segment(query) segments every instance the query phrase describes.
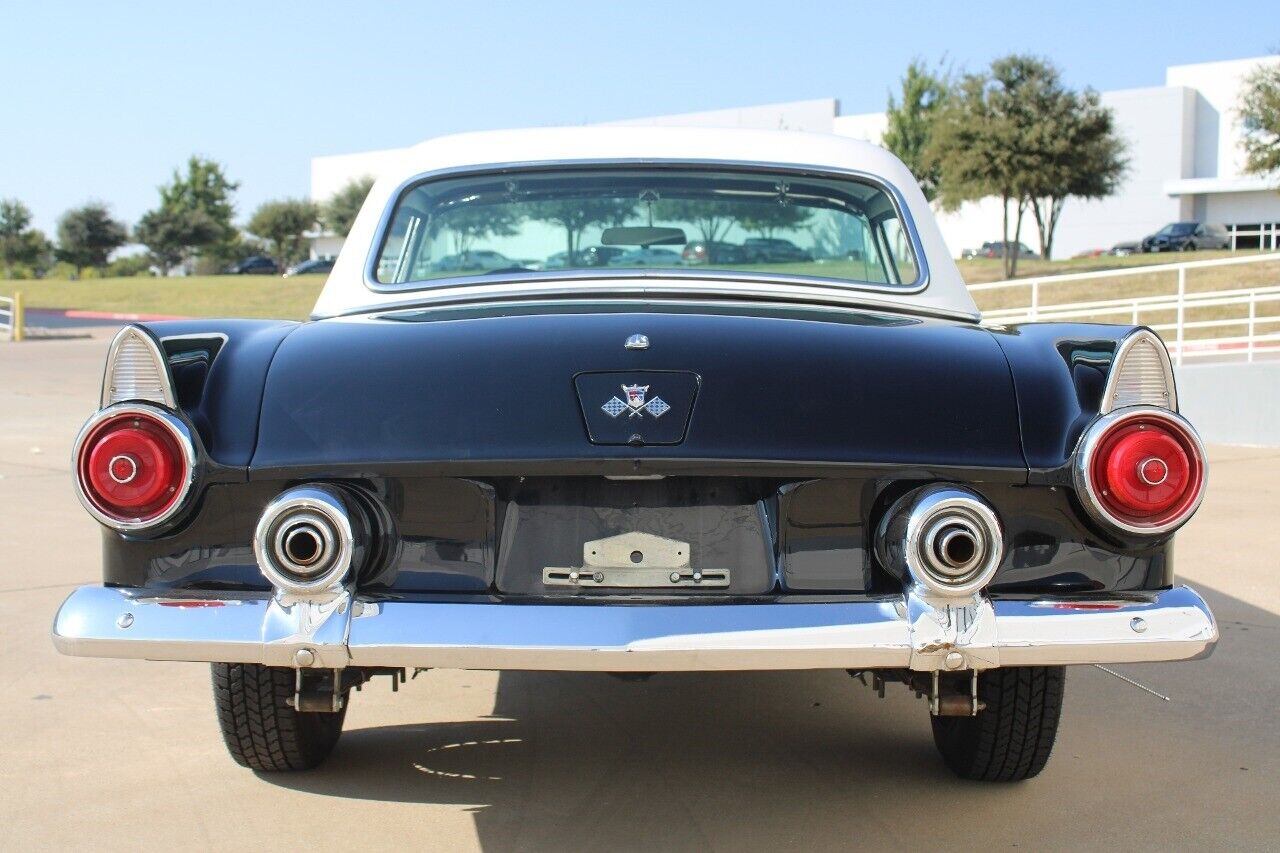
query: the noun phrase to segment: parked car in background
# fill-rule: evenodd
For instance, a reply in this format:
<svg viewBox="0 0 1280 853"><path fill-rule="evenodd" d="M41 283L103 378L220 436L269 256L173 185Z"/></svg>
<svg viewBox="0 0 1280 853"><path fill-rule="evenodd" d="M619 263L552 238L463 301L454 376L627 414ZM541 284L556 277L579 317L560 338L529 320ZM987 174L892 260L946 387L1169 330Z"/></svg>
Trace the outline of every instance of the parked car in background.
<svg viewBox="0 0 1280 853"><path fill-rule="evenodd" d="M684 262L689 265L708 264L739 264L747 262L748 256L743 246L726 242L698 240L687 244L684 249L681 256Z"/></svg>
<svg viewBox="0 0 1280 853"><path fill-rule="evenodd" d="M681 255L673 250L659 247L645 247L624 252L608 261L607 266L614 267L659 266L668 267L678 267L682 265Z"/></svg>
<svg viewBox="0 0 1280 853"><path fill-rule="evenodd" d="M269 257L265 256L255 255L231 265L225 269L225 274L242 275L255 274L272 275L278 273L279 269L275 261Z"/></svg>
<svg viewBox="0 0 1280 853"><path fill-rule="evenodd" d="M595 267L607 265L610 260L626 253L627 249L616 246L592 246L575 251L573 262L569 263L569 253L565 251L558 252L549 256L540 268L550 270L574 267Z"/></svg>
<svg viewBox="0 0 1280 853"><path fill-rule="evenodd" d="M432 270L439 272L458 272L472 270L478 270L485 271L503 269L521 265L520 261L515 261L496 251L483 250L471 250L460 253L444 256L432 264Z"/></svg>
<svg viewBox="0 0 1280 853"><path fill-rule="evenodd" d="M627 249L617 246L592 246L580 250L580 256L579 261L582 266L592 267L607 266L609 261L626 253Z"/></svg>
<svg viewBox="0 0 1280 853"><path fill-rule="evenodd" d="M216 716L232 759L258 772L311 769L332 752L359 686L421 668L582 671L631 675L694 671L819 670L854 675L881 694L892 683L919 697L943 764L965 779L1012 782L1037 775L1050 757L1063 705L1067 666L1183 660L1208 656L1219 633L1205 600L1175 579L1174 534L1197 511L1207 478L1204 448L1180 410L1168 350L1145 326L1050 322L986 327L912 173L883 147L834 136L702 128L595 127L510 131L437 138L414 147L375 183L307 322L201 319L127 324L108 348L99 406L73 443L73 482L84 508L102 527L102 582L72 590L53 623L53 642L63 654L210 663ZM829 264L811 273L682 265L674 240L699 227L694 216L638 209L642 198L680 198L694 211L732 199L743 220L776 211L779 186L837 246L864 235L865 264ZM478 250L444 286L429 265L452 240L449 220L512 223L498 245L547 258L566 243L562 211L573 206L643 216L646 226L607 228L609 244L635 247L596 270L531 270ZM854 715L824 710L818 725L806 699L792 704L798 719L735 735L743 741L830 738L836 755ZM920 820L953 821L957 840L979 838L983 815L941 808L964 803L911 770L909 790L937 792ZM1071 710L1096 715L1085 727L1104 733L1127 708L1103 707L1096 692ZM153 750L156 735L144 725L100 735ZM672 727L712 712L696 700L667 712ZM554 690L592 689L566 678Z"/></svg>
<svg viewBox="0 0 1280 853"><path fill-rule="evenodd" d="M313 274L327 274L332 271L335 261L334 257L326 257L306 260L286 268L284 275L286 277Z"/></svg>
<svg viewBox="0 0 1280 853"><path fill-rule="evenodd" d="M1001 241L987 241L979 249L967 249L962 252L961 259L990 258L1003 258L1006 244ZM1017 252L1019 258L1037 258L1038 254L1024 243L1016 242Z"/></svg>
<svg viewBox="0 0 1280 853"><path fill-rule="evenodd" d="M792 241L780 238L749 238L744 241L743 247L746 253L748 261L752 263L772 263L805 262L813 260L812 254L795 245Z"/></svg>
<svg viewBox="0 0 1280 853"><path fill-rule="evenodd" d="M1193 221L1170 223L1157 232L1144 238L1141 243L1143 252L1183 251L1195 251L1201 249L1226 249L1230 247L1230 238L1225 232L1218 228Z"/></svg>
<svg viewBox="0 0 1280 853"><path fill-rule="evenodd" d="M1117 243L1112 246L1107 253L1113 256L1128 256L1141 253L1143 251L1141 241L1129 241Z"/></svg>

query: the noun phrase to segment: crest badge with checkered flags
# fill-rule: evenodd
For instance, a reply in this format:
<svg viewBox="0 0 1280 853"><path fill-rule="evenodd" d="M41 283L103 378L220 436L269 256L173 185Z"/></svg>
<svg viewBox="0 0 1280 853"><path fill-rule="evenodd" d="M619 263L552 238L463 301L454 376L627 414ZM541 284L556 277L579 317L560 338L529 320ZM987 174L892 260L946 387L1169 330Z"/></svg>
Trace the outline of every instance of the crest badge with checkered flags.
<svg viewBox="0 0 1280 853"><path fill-rule="evenodd" d="M647 414L657 419L670 410L671 406L658 396L646 399L651 385L632 385L622 384L621 387L625 396L625 401L616 396L612 397L601 406L602 410L612 418L616 418L626 412L629 418L642 417Z"/></svg>

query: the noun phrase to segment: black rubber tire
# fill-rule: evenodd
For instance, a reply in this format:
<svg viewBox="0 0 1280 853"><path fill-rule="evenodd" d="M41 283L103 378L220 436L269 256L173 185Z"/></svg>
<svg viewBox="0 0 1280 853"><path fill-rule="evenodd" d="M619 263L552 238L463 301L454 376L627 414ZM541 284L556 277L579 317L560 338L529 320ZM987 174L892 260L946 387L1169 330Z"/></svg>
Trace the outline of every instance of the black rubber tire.
<svg viewBox="0 0 1280 853"><path fill-rule="evenodd" d="M252 664L214 663L212 667L212 682L218 719L229 754L238 764L259 771L295 771L315 768L328 757L340 736L346 711L346 701L341 711L334 713L298 713L287 702L295 692L295 672L291 669Z"/></svg>
<svg viewBox="0 0 1280 853"><path fill-rule="evenodd" d="M983 781L1010 782L1029 779L1040 773L1049 758L1057 733L1064 695L1065 667L1012 667L985 671L979 675L979 697L987 706L976 717L931 717L935 743L947 766L961 778Z"/></svg>

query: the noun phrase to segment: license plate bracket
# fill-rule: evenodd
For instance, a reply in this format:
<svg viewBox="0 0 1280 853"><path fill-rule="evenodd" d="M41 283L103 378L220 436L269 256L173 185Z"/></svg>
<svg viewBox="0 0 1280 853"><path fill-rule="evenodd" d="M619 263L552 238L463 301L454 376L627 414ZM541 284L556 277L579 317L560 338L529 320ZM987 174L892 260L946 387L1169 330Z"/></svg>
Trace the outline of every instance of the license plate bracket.
<svg viewBox="0 0 1280 853"><path fill-rule="evenodd" d="M579 567L545 567L543 573L543 583L548 586L562 586L588 588L726 588L730 585L730 570L726 568L694 568L691 564L689 543L641 532L630 532L610 537L585 542L583 546L583 565Z"/></svg>

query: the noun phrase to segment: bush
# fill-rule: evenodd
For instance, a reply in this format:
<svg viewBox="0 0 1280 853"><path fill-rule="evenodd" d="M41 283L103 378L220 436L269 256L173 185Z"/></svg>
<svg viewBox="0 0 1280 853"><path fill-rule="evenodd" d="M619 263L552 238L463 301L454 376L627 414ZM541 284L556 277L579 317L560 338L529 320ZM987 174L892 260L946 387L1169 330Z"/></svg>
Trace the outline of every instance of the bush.
<svg viewBox="0 0 1280 853"><path fill-rule="evenodd" d="M153 275L151 259L143 253L119 258L110 262L106 270L106 275L110 277L124 277L147 276Z"/></svg>
<svg viewBox="0 0 1280 853"><path fill-rule="evenodd" d="M53 265L46 275L46 278L72 280L77 279L77 271L75 267L68 263L63 261L59 261Z"/></svg>

